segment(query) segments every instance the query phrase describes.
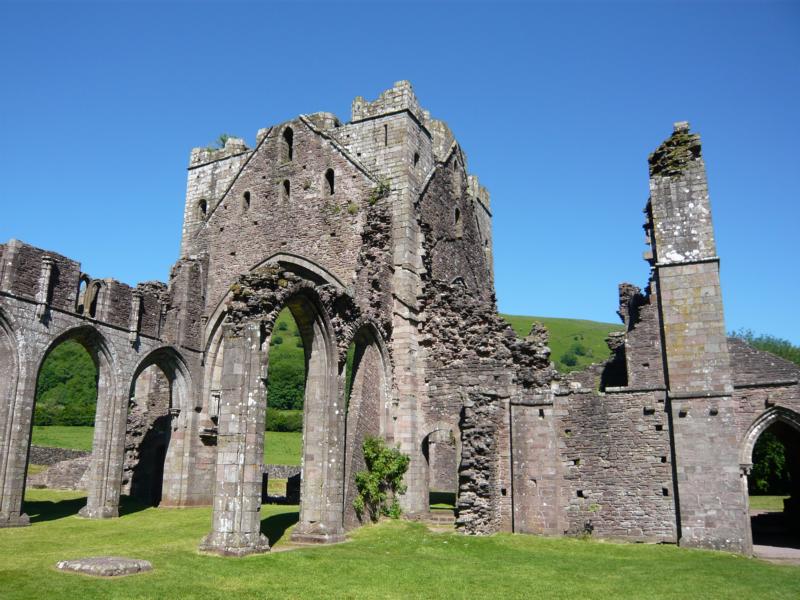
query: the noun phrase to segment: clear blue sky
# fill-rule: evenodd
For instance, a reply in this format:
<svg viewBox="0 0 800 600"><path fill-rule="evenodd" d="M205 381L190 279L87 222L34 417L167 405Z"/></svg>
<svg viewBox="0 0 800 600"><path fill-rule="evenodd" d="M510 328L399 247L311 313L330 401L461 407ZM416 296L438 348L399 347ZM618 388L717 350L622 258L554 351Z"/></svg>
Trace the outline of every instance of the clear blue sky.
<svg viewBox="0 0 800 600"><path fill-rule="evenodd" d="M468 155L470 168L493 193L496 287L502 312L616 321L617 282L646 283L641 211L648 197L647 156L671 131L673 121L686 120L702 135L718 241L728 330L745 327L800 343L798 241L800 159L800 5L769 3L460 3L443 1L421 3L293 4L206 3L0 4L0 176L0 239L16 238L78 259L93 277L114 277L127 282L166 278L178 252L189 149L209 144L223 131L254 141L256 130L306 112L331 111L347 121L353 96L373 98L397 80L408 79L431 114L448 122Z"/></svg>

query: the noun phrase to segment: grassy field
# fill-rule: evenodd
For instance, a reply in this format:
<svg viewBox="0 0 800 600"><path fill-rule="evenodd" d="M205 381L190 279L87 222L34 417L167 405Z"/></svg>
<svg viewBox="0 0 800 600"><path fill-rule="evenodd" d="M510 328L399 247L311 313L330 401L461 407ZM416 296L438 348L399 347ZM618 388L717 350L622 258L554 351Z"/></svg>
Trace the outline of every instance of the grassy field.
<svg viewBox="0 0 800 600"><path fill-rule="evenodd" d="M780 496L752 495L749 497L750 509L757 510L762 510L776 512L783 512L784 509L783 502L789 496Z"/></svg>
<svg viewBox="0 0 800 600"><path fill-rule="evenodd" d="M265 464L300 465L302 452L302 432L267 432L265 435L265 445L264 458Z"/></svg>
<svg viewBox="0 0 800 600"><path fill-rule="evenodd" d="M548 330L550 337L551 359L555 364L559 371L564 372L583 369L587 365L604 361L610 355L605 340L609 332L622 330L623 326L619 324L606 323L584 320L512 315L500 314L521 338L527 336L534 321L542 323ZM576 364L572 366L565 364L562 360L565 354L576 345L580 345L585 353L580 355L581 349L575 354Z"/></svg>
<svg viewBox="0 0 800 600"><path fill-rule="evenodd" d="M45 426L34 426L32 444L40 446L66 448L82 450L91 450L92 446L93 427ZM302 452L302 432L266 432L265 437L265 444L264 459L266 463L292 465L299 465Z"/></svg>
<svg viewBox="0 0 800 600"><path fill-rule="evenodd" d="M94 427L88 426L34 426L32 434L32 444L38 446L64 448L79 450L92 450L92 444Z"/></svg>
<svg viewBox="0 0 800 600"><path fill-rule="evenodd" d="M469 537L451 533L431 533L421 524L389 522L356 530L348 543L327 547L314 547L237 559L200 555L196 546L210 528L210 509L204 508L174 510L147 508L126 502L121 519L92 522L73 516L84 502L79 493L31 490L25 507L33 522L32 527L0 530L0 587L3 599L38 598L274 598L662 598L747 598L794 599L800 596L800 569L721 553L680 549L673 546L620 544L502 534L490 537ZM109 580L58 572L53 567L58 560L101 555L118 555L147 559L153 563L154 572ZM297 519L296 507L264 505L262 527L274 547L285 547L290 527Z"/></svg>

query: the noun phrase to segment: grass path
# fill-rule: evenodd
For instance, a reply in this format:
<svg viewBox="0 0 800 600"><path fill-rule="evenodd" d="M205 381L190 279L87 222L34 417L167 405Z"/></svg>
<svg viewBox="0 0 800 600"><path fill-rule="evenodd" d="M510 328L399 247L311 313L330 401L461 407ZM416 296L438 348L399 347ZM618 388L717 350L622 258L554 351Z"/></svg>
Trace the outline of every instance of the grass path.
<svg viewBox="0 0 800 600"><path fill-rule="evenodd" d="M26 507L34 524L27 528L0 530L0 588L4 599L57 597L61 598L341 598L681 598L747 598L794 599L800 597L800 569L721 553L685 550L670 546L619 544L502 534L490 537L469 537L451 533L431 533L419 524L392 522L360 529L352 535L353 541L332 547L318 547L236 559L199 555L197 545L210 528L210 509L202 508L176 510L147 508L127 503L121 519L91 522L72 516L84 502L79 493L31 490ZM58 560L106 554L149 559L155 567L152 573L108 580L61 573L53 568ZM263 506L263 528L279 545L287 539L287 528L296 520L296 507Z"/></svg>

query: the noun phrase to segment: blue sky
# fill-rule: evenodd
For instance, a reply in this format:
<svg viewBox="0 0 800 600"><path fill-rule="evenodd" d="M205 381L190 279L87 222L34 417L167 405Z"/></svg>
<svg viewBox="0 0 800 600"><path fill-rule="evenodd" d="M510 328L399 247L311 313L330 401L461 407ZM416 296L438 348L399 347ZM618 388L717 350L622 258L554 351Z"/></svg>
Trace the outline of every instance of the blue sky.
<svg viewBox="0 0 800 600"><path fill-rule="evenodd" d="M749 328L800 342L798 261L800 100L800 4L695 2L585 3L437 2L289 3L62 3L0 3L0 175L0 239L16 238L78 259L93 277L114 277L127 282L166 278L178 255L187 164L191 147L208 145L223 131L254 141L257 129L312 111L332 111L347 121L353 96L375 97L396 80L410 79L423 105L450 125L469 157L469 167L491 191L494 215L495 263L499 307L504 312L615 321L618 282L646 283L642 210L648 197L647 156L671 131L673 121L686 120L702 135L720 256L727 329Z"/></svg>

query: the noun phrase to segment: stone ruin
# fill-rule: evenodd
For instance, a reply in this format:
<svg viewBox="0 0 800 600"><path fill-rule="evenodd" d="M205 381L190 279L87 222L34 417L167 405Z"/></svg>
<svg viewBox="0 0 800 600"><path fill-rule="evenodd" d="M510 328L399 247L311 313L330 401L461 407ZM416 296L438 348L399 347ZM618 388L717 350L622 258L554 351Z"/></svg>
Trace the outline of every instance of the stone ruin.
<svg viewBox="0 0 800 600"><path fill-rule="evenodd" d="M700 140L684 122L650 157L650 195L644 214L651 276L644 289L621 284L619 313L626 331L610 335L611 359L577 374L559 375L550 363L546 332L536 328L521 340L497 313L493 280L490 194L468 170L466 155L446 124L421 108L408 82L399 82L372 102L356 97L349 124L328 113L315 113L258 131L254 149L234 137L219 149L194 149L190 157L181 250L167 284L149 282L132 287L110 279L92 279L71 259L13 240L0 246L0 526L28 525L23 503L37 372L51 348L69 338L87 347L99 370L96 422L84 518L116 517L122 492L165 507L213 505L212 529L200 546L210 552L239 556L270 548L260 531L268 349L276 316L285 306L291 310L304 341L306 373L300 515L292 538L307 542L335 542L360 523L353 510L354 473L365 465L360 447L366 435L379 435L411 457L402 507L410 518L428 515L430 490L457 493L456 529L470 535L507 531L548 535L594 534L599 537L751 552L747 481L755 439L776 420L800 431L800 370L792 364L726 337L717 258ZM347 373L347 348L355 345L354 373ZM353 380L350 398L344 399L347 378ZM786 507L797 509L797 491Z"/></svg>

